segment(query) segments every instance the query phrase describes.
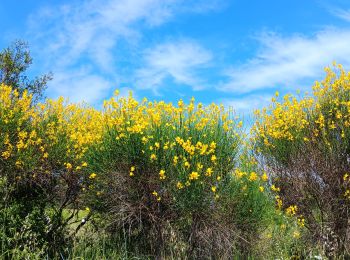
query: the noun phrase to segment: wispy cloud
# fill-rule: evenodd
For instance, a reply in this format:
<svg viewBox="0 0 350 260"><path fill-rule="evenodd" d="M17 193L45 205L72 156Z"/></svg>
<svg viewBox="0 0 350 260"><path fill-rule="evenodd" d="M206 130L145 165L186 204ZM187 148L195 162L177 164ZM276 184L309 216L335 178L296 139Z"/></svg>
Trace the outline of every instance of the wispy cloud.
<svg viewBox="0 0 350 260"><path fill-rule="evenodd" d="M101 99L105 98L111 86L111 82L96 74L86 72L83 68L79 70L75 70L68 73L65 71L56 71L55 76L53 80L50 84L49 94L52 97L62 96L67 97L73 102L77 102L84 101L89 103L94 104L98 103Z"/></svg>
<svg viewBox="0 0 350 260"><path fill-rule="evenodd" d="M186 40L175 41L160 44L151 49L145 51L144 56L144 66L136 71L136 85L138 88L149 89L156 91L161 87L163 87L165 80L170 79L179 84L183 84L191 87L196 90L201 89L205 86L206 82L202 80L199 76L201 69L205 69L209 66L212 59L212 55L210 51L207 50L194 41L186 39Z"/></svg>
<svg viewBox="0 0 350 260"><path fill-rule="evenodd" d="M53 83L54 87L50 87L51 91L71 96L75 99L80 99L86 96L72 90L72 86L82 88L82 83L87 83L87 79L92 77L96 80L90 81L91 91L96 90L96 96L100 96L101 92L107 93L107 85L113 86L118 78L117 63L119 57L125 54L118 44L125 42L129 45L136 45L143 34L143 30L162 25L178 14L192 12L200 13L217 9L222 1L218 0L213 1L205 0L194 1L176 0L107 0L103 2L95 0L79 1L81 0L58 6L42 8L38 13L33 14L30 20L30 27L29 34L40 54L46 62L46 67L58 75ZM65 86L67 82L71 83L69 87Z"/></svg>
<svg viewBox="0 0 350 260"><path fill-rule="evenodd" d="M225 83L219 86L220 90L238 93L248 93L258 90L279 87L289 87L298 85L307 80L316 79L322 75L322 67L329 65L335 60L347 67L350 63L350 29L345 29L328 28L310 37L300 35L296 35L289 37L284 37L271 33L264 33L257 38L261 45L261 49L254 58L241 65L233 66L224 72L228 79Z"/></svg>
<svg viewBox="0 0 350 260"><path fill-rule="evenodd" d="M267 107L270 103L271 101L272 95L268 94L269 93L266 93L262 94L254 94L233 98L227 98L219 100L219 102L223 104L225 107L229 108L233 108L236 113L240 115L244 115L247 116L251 115L254 109L259 109L263 107Z"/></svg>
<svg viewBox="0 0 350 260"><path fill-rule="evenodd" d="M335 8L330 8L330 13L348 22L350 22L350 9L346 9L345 11L345 9Z"/></svg>

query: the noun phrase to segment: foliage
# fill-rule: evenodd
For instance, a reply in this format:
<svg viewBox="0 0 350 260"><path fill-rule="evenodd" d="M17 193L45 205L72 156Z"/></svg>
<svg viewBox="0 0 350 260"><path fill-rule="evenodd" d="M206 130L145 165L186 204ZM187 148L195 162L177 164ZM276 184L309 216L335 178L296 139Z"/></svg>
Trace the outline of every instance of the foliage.
<svg viewBox="0 0 350 260"><path fill-rule="evenodd" d="M71 216L65 219L62 214L64 209L72 206L77 203L80 187L80 176L76 174L78 168L71 168L76 164L84 164L82 157L93 132L84 128L83 122L91 118L90 109L82 110L78 107L73 105L64 106L62 100L54 101L49 100L44 104L32 105L32 96L25 90L22 95L16 90L1 84L0 89L0 157L1 202L0 207L1 241L3 250L9 256L13 255L13 250L17 248L30 251L43 250L50 255L63 250L69 241L69 236L65 234L69 219L78 211L73 211ZM74 136L77 127L80 131L79 139Z"/></svg>
<svg viewBox="0 0 350 260"><path fill-rule="evenodd" d="M257 158L263 162L266 168L275 179L274 183L280 188L280 193L285 209L292 206L300 217L305 219L305 227L310 231L306 233L311 244L317 241L324 249L325 253L329 256L341 256L346 252L349 242L348 237L349 203L348 194L350 194L348 182L350 167L349 163L350 117L350 73L346 73L339 64L333 72L330 68L326 68L327 76L322 82L316 82L311 96L307 95L299 99L290 95L285 96L283 101L279 102L274 97L272 106L267 110L262 111L253 130L254 140L253 140Z"/></svg>
<svg viewBox="0 0 350 260"><path fill-rule="evenodd" d="M51 80L53 76L49 73L31 80L25 73L29 67L32 63L32 58L29 51L27 43L18 40L14 42L13 41L12 45L4 49L0 53L0 83L5 85L10 86L15 89L21 94L26 90L33 95L34 101L35 101L41 98L46 87L47 82Z"/></svg>
<svg viewBox="0 0 350 260"><path fill-rule="evenodd" d="M2 258L53 258L57 257L116 258L140 257L159 258L247 258L251 257L274 258L305 258L317 254L329 256L346 256L350 198L349 146L350 106L349 83L350 75L339 66L336 72L328 69L326 80L315 84L313 94L298 98L288 94L281 101L277 93L270 107L259 112L250 140L246 140L240 119L222 106L197 104L192 98L187 105L181 100L175 105L163 102L136 101L131 95L119 98L118 94L104 102L103 110L97 110L85 104L66 103L63 98L38 103L33 101L34 92L1 84L0 89L0 234Z"/></svg>

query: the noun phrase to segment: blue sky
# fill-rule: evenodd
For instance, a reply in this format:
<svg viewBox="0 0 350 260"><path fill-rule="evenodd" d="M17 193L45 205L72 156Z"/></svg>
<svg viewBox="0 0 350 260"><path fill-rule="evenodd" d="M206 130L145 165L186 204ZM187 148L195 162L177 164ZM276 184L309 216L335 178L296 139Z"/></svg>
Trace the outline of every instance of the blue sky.
<svg viewBox="0 0 350 260"><path fill-rule="evenodd" d="M86 101L97 106L118 88L124 96L131 89L136 97L176 102L180 97L188 101L193 96L199 101L205 103L217 102L232 106L241 113L248 113L253 109L266 105L275 91L282 93L295 93L297 89L308 91L315 80L324 77L323 67L330 65L334 60L350 68L350 2L346 0L283 0L250 0L103 0L1 0L0 7L0 48L7 47L14 39L23 39L29 43L34 61L30 73L36 75L51 71L55 79L49 83L46 95L53 98L62 95L73 101Z"/></svg>

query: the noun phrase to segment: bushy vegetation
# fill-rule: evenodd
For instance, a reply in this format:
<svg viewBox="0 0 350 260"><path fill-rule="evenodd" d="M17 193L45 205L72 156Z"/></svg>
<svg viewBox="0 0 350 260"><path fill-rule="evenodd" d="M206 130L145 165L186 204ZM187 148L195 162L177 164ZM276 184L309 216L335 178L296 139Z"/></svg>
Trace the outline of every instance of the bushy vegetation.
<svg viewBox="0 0 350 260"><path fill-rule="evenodd" d="M270 107L256 113L256 122L249 137L245 136L241 120L232 111L213 104L206 106L191 99L187 104L181 100L175 105L163 102L136 101L132 96L119 97L118 93L104 103L103 109L97 110L85 104L70 104L63 99L38 101L36 92L22 87L0 84L0 227L1 257L8 259L28 258L93 259L141 258L208 259L259 258L267 259L284 258L305 258L315 256L348 257L349 244L348 233L350 186L349 156L350 120L350 75L339 66L335 71L327 69L326 80L315 84L313 94L297 98L288 94L281 101L277 93Z"/></svg>
<svg viewBox="0 0 350 260"><path fill-rule="evenodd" d="M280 191L280 195L285 209L295 208L295 214L299 216L299 221L307 229L304 239L312 245L318 244L328 257L349 257L349 201L350 148L349 144L350 132L350 73L344 71L341 65L334 65L335 69L326 68L326 78L321 82L315 82L312 95L299 98L287 94L282 101L277 101L278 93L269 109L257 113L259 118L253 130L254 136L252 141L255 153L265 169L269 172L273 182Z"/></svg>

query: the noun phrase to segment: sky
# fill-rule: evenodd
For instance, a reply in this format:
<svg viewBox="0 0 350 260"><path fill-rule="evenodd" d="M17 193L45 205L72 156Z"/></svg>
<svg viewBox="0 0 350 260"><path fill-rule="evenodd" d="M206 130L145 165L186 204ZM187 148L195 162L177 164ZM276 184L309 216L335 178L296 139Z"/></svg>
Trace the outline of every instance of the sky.
<svg viewBox="0 0 350 260"><path fill-rule="evenodd" d="M33 76L53 72L53 79L48 85L45 95L53 99L63 95L73 102L84 101L98 107L118 89L123 96L131 90L137 99L162 100L175 103L181 98L188 102L192 96L199 102L206 104L214 102L233 107L238 113L249 114L254 109L266 106L276 91L284 94L310 90L314 81L322 79L325 74L323 68L332 65L333 61L343 64L345 68L350 68L350 1L344 0L141 0L0 0L0 49L5 48L18 38L28 42L33 59L29 74Z"/></svg>

